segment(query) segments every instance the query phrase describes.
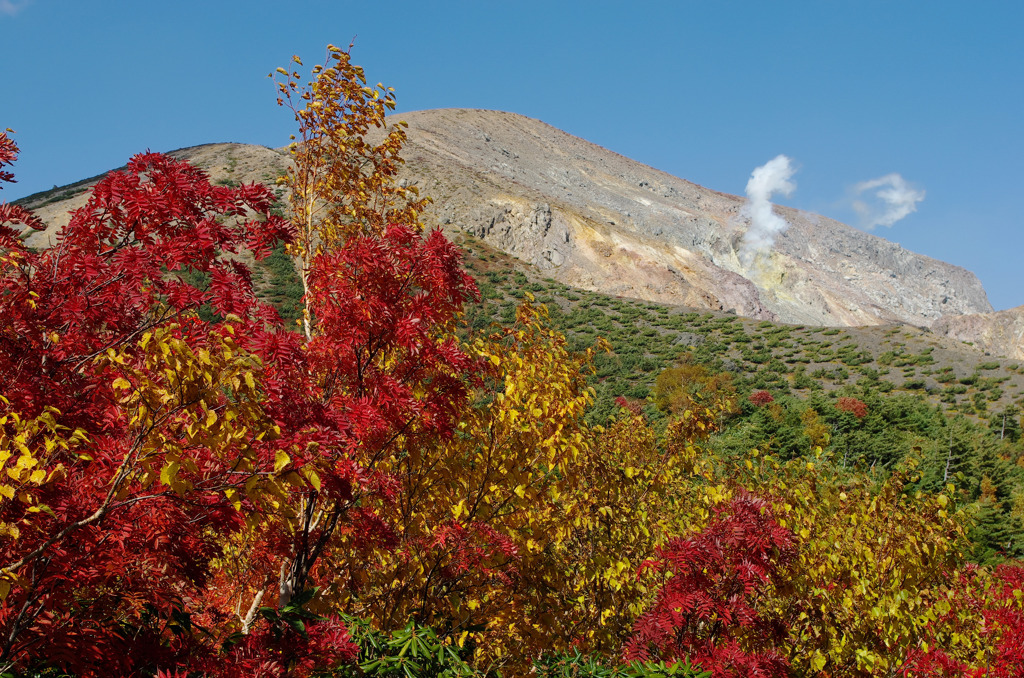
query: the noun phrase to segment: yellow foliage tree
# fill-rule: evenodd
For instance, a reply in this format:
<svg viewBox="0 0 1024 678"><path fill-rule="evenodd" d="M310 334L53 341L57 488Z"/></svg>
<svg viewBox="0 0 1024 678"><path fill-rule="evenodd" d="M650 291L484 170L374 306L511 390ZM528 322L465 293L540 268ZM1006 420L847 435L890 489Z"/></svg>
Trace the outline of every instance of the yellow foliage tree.
<svg viewBox="0 0 1024 678"><path fill-rule="evenodd" d="M312 259L317 253L337 248L352 235L379 233L389 224L400 224L421 229L419 215L430 200L418 198L416 186L402 186L395 179L402 162L400 152L406 140L405 123L388 126L387 114L395 109L394 91L379 84L375 87L367 86L363 68L351 62L349 52L329 44L325 64L313 67L311 81L303 86L301 73L280 68L273 75L279 92L278 103L293 111L300 132L289 148L294 161L283 181L289 192L290 219L298 234L288 251L300 261L300 276L308 299L309 291L308 273ZM311 334L309 309L307 304L304 325L308 339ZM298 56L293 58L293 66L303 66Z"/></svg>
<svg viewBox="0 0 1024 678"><path fill-rule="evenodd" d="M891 675L899 666L905 649L918 646L941 617L950 611L956 572L964 563L964 554L969 551L966 533L967 515L953 508L947 495L908 494L907 484L914 469L905 467L877 484L865 476L840 481L826 458L818 462L796 461L781 465L770 458L757 459L741 482L775 499L780 523L794 532L799 549L789 574L789 586L778 592L766 613L783 621L791 630L786 649L792 666L800 675L859 676ZM946 637L958 655L979 651L980 629L973 634L965 632ZM961 610L960 631L983 621L977 611Z"/></svg>

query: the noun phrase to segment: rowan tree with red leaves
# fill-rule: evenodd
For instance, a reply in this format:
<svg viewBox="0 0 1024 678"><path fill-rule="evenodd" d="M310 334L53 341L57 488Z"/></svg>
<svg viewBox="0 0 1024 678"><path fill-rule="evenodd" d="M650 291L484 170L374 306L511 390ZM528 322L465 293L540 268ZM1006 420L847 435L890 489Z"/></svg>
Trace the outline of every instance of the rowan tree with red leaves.
<svg viewBox="0 0 1024 678"><path fill-rule="evenodd" d="M741 491L733 500L717 508L713 521L700 532L688 538L676 538L658 550L658 558L644 564L666 576L652 609L636 620L633 636L625 646L624 655L627 660L654 661L677 661L687 658L712 673L715 678L750 676L781 677L788 675L788 661L779 648L788 630L779 623L758 613L756 606L767 588L781 581L788 561L795 553L792 534L776 522L768 502Z"/></svg>
<svg viewBox="0 0 1024 678"><path fill-rule="evenodd" d="M236 353L235 329L272 320L273 310L255 300L247 269L220 256L246 245L259 254L289 236L289 224L268 214L274 196L262 186L213 187L202 171L159 154L141 154L97 184L85 206L75 212L52 248L36 253L25 248L18 237L7 238L0 253L0 432L6 476L1 493L0 590L0 663L22 667L39 658L82 674L135 671L140 664L174 663L214 650L194 643L195 634L180 633L204 596L212 562L219 554L219 537L244 525L222 493L238 481L229 459L256 459L259 438L272 433L253 380L254 362ZM198 320L194 311L204 303L234 321L217 326ZM214 283L204 291L184 281L190 270L208 274Z"/></svg>
<svg viewBox="0 0 1024 678"><path fill-rule="evenodd" d="M341 621L308 610L332 611L316 593L329 582L315 568L333 549L371 548L396 541L395 528L380 518L374 506L394 499L397 483L376 464L421 440L450 435L456 416L465 406L474 363L452 335L464 302L476 295L474 283L460 268L460 252L438 232L424 237L415 225L374 227L304 255L306 334L289 332L271 307L256 300L249 269L232 256L244 247L259 259L296 236L294 223L269 214L274 195L265 186L215 187L201 170L159 154L146 153L99 182L49 249L36 253L23 246L11 222L42 226L27 210L4 206L0 255L0 466L9 478L0 487L0 667L27 668L43 663L86 676L181 670L228 676L301 675L352 659L357 651ZM17 148L3 136L0 161L13 162ZM196 311L206 304L218 318L203 322ZM197 272L210 279L206 290L190 282Z"/></svg>
<svg viewBox="0 0 1024 678"><path fill-rule="evenodd" d="M18 245L20 232L6 225L10 223L20 223L26 226L41 230L44 226L41 220L23 207L0 201L0 251ZM12 165L16 160L20 151L17 145L7 134L13 130L8 129L0 134L0 190L4 183L15 183L14 174L2 167Z"/></svg>

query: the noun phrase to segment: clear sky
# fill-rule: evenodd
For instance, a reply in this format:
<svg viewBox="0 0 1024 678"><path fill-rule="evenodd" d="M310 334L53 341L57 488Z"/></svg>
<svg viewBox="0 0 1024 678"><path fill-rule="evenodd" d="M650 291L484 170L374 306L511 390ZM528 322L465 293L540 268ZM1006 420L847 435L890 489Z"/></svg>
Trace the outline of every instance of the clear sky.
<svg viewBox="0 0 1024 678"><path fill-rule="evenodd" d="M742 194L753 169L784 153L794 161L796 191L776 201L857 225L863 221L852 205L856 185L897 172L912 190L926 194L911 214L874 232L918 252L963 266L979 275L996 309L1024 304L1024 225L1019 204L1024 195L1024 5L1017 0L983 2L838 0L602 2L467 1L439 2L207 0L0 0L0 128L13 127L23 155L14 169L20 182L0 194L6 200L104 172L144 149L163 151L209 142L235 141L277 146L286 144L294 122L276 103L268 73L298 53L308 65L322 61L327 42L344 46L355 38L354 61L364 66L370 79L396 88L400 111L447 107L497 108L534 117L626 156L716 190Z"/></svg>

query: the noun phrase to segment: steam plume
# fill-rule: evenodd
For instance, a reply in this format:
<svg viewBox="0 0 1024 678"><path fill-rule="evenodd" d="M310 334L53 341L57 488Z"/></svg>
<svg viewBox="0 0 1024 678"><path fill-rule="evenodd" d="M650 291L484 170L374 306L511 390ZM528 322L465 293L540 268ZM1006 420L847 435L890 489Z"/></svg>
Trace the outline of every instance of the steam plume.
<svg viewBox="0 0 1024 678"><path fill-rule="evenodd" d="M769 250L774 242L776 235L784 231L789 225L785 220L773 212L770 199L776 192L788 197L797 186L790 180L795 171L789 157L781 154L753 171L746 187L747 200L742 213L750 219L750 225L744 237L739 253L740 259L744 266L750 266L758 252Z"/></svg>
<svg viewBox="0 0 1024 678"><path fill-rule="evenodd" d="M875 191L874 195L882 204L871 205L860 199L854 199L853 207L863 220L863 227L870 230L879 225L889 227L909 214L916 211L917 203L924 199L926 191L913 189L899 173L892 173L879 178L859 183L853 189L857 197L868 191Z"/></svg>
<svg viewBox="0 0 1024 678"><path fill-rule="evenodd" d="M0 0L0 15L15 16L34 0Z"/></svg>

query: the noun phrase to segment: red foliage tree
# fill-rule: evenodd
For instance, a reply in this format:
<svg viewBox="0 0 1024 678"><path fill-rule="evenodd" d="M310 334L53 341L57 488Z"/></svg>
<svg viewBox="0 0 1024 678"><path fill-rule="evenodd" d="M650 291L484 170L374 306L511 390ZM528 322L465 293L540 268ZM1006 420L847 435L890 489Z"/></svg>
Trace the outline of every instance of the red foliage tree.
<svg viewBox="0 0 1024 678"><path fill-rule="evenodd" d="M289 224L268 214L274 198L268 189L253 185L231 188L211 186L204 172L156 153L133 157L124 172L114 172L96 185L87 204L75 212L52 248L37 253L27 250L17 237L7 237L0 252L0 430L8 449L22 449L15 467L10 456L0 515L6 533L1 541L0 663L23 667L40 658L83 675L129 673L146 666L171 665L216 656L216 648L204 643L191 617L203 599L222 537L243 527L242 515L225 500L223 489L236 484L228 458L254 455L261 443L240 433L239 427L210 421L230 409L254 434L271 430L258 405L259 392L243 383L232 393L213 377L241 376L242 363L222 356L236 348L235 328L273 323L277 314L254 298L247 268L222 256L246 245L259 257L289 235ZM233 322L217 326L199 321L195 309L207 303L221 315L235 314ZM188 359L203 355L211 371L205 382L189 373ZM208 291L189 283L187 274L198 272L211 278ZM196 420L211 422L201 433L190 427ZM0 226L10 236L11 211ZM23 223L34 225L32 216L14 214Z"/></svg>
<svg viewBox="0 0 1024 678"><path fill-rule="evenodd" d="M1024 588L1024 566L1004 564L996 568L993 579L987 588L979 591L970 572L964 573L955 589L956 598L952 602L953 611L939 619L935 626L952 624L955 631L957 614L962 609L980 610L985 622L981 634L988 639L989 650L984 657L975 657L973 661L965 661L948 652L935 638L929 638L928 649L914 648L909 651L898 675L910 678L943 678L947 677L982 678L1020 678L1024 673L1024 607L1019 594Z"/></svg>
<svg viewBox="0 0 1024 678"><path fill-rule="evenodd" d="M749 397L749 401L754 405L758 407L762 407L774 401L773 396L767 391L763 390L759 390L752 393Z"/></svg>
<svg viewBox="0 0 1024 678"><path fill-rule="evenodd" d="M45 226L36 216L22 207L4 202L0 202L0 252L19 243L19 232L6 224L13 223L19 223L37 229L41 229ZM8 135L9 129L0 133L0 189L4 188L2 183L14 183L14 174L2 167L11 165L16 161L19 151L18 146Z"/></svg>
<svg viewBox="0 0 1024 678"><path fill-rule="evenodd" d="M644 564L667 576L653 608L636 621L633 636L624 648L624 656L630 660L678 661L687 658L712 673L715 678L730 676L788 676L788 660L775 649L784 638L786 629L773 620L763 617L754 609L765 587L777 581L785 564L794 554L793 536L776 521L766 501L742 492L728 504L717 508L714 520L703 531L689 538L676 538L658 551L658 559Z"/></svg>
<svg viewBox="0 0 1024 678"><path fill-rule="evenodd" d="M374 464L398 442L447 433L466 396L465 376L473 364L449 333L464 301L476 293L472 281L461 271L458 251L437 232L424 239L408 227L389 227L380 235L350 238L341 248L316 255L308 272L318 333L309 340L285 329L273 309L255 299L248 268L225 256L245 246L259 258L291 236L291 224L269 214L273 196L264 186L214 187L202 171L160 154L143 154L96 185L87 204L73 214L53 248L37 253L25 249L8 222L36 223L27 212L4 211L0 280L0 433L9 465L13 485L0 486L0 664L27 667L40 658L84 676L180 667L221 675L299 674L353 657L355 649L338 620L318 620L301 609L315 590L311 573L341 527L370 541L387 540L389 527L374 519L373 496L386 498L394 484L374 471ZM238 551L231 535L246 533L248 576L225 585L224 555ZM203 323L195 313L205 303L225 321ZM197 272L209 278L208 290L190 282ZM12 144L4 143L4 161L13 160Z"/></svg>
<svg viewBox="0 0 1024 678"><path fill-rule="evenodd" d="M643 402L639 400L622 396L617 396L614 401L616 406L627 411L634 416L641 415L643 411Z"/></svg>
<svg viewBox="0 0 1024 678"><path fill-rule="evenodd" d="M841 411L848 412L858 419L864 418L867 414L867 405L862 401L856 398L850 397L839 397L836 403L836 408Z"/></svg>
<svg viewBox="0 0 1024 678"><path fill-rule="evenodd" d="M464 302L477 293L472 279L460 270L461 254L439 231L424 238L405 226L390 226L380 235L352 236L340 249L315 255L308 273L315 330L309 342L296 333L253 328L245 344L264 361L263 381L270 400L264 406L283 433L274 445L289 455L281 472L295 472L313 481L294 493L304 512L270 527L257 549L267 549L262 567L249 568L248 593L256 605L269 592L284 606L294 594L307 588L316 563L340 531L356 537L346 548L359 548L394 542L397 537L372 509L374 500L392 501L398 485L375 467L399 444L409 449L432 437L449 435L455 418L467 404L467 378L476 368L450 332Z"/></svg>

